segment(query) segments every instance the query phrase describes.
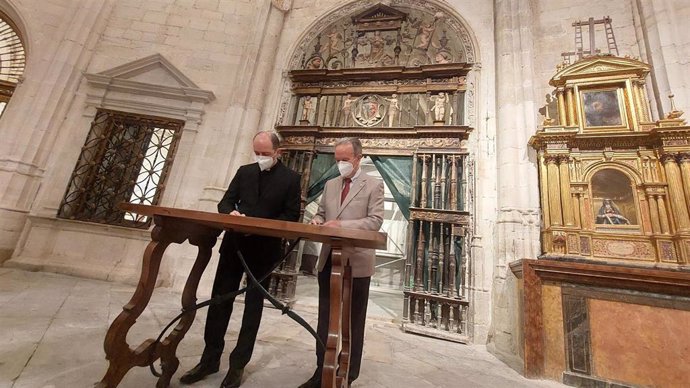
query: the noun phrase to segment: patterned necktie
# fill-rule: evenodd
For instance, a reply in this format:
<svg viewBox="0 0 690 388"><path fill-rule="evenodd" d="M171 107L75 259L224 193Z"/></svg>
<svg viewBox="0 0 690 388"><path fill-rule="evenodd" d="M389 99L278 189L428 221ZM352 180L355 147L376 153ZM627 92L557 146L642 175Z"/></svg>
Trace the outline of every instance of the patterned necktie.
<svg viewBox="0 0 690 388"><path fill-rule="evenodd" d="M343 203L349 192L350 188L351 179L349 178L344 178L343 181L344 183L343 188L341 194L341 204Z"/></svg>

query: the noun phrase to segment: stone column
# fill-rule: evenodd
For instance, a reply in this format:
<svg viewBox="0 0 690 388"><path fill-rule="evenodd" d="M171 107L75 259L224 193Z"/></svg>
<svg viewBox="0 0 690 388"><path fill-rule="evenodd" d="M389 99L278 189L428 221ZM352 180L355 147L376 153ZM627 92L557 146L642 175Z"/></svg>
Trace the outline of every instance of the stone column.
<svg viewBox="0 0 690 388"><path fill-rule="evenodd" d="M214 169L214 174L209 186L205 187L200 206L201 210L208 210L215 211L215 206L222 196L235 172L241 165L252 162L252 151L251 140L256 133L261 130L270 130L274 128L260 128L259 123L264 108L271 71L274 67L278 45L280 41L280 34L284 26L285 14L290 10L291 1L275 0L270 2L264 1L254 3L262 9L256 11L259 15L252 25L254 32L253 39L246 47L241 56L246 61L243 66L246 71L237 73L234 83L236 91L233 95L233 99L226 112L226 130L234 131L233 138L230 142L233 148L227 149L227 142L216 146L227 150L219 154L225 155L223 160L218 161L218 168Z"/></svg>
<svg viewBox="0 0 690 388"><path fill-rule="evenodd" d="M571 197L569 166L569 156L563 156L559 158L559 169L560 191L563 216L563 221L565 226L573 226L574 222L573 209Z"/></svg>
<svg viewBox="0 0 690 388"><path fill-rule="evenodd" d="M34 45L27 68L27 78L18 87L0 125L0 222L0 263L10 258L42 181L48 159L55 151L53 147L61 124L76 95L76 91L82 79L82 74L88 66L97 38L106 26L106 22L113 5L112 0L95 0L87 2L74 3L71 8L65 7L63 20L56 17L57 34L49 40L30 42ZM49 42L56 42L52 48ZM27 107L21 110L13 108Z"/></svg>
<svg viewBox="0 0 690 388"><path fill-rule="evenodd" d="M685 202L685 197L683 188L683 184L679 167L676 161L675 155L667 154L662 157L662 161L666 174L668 189L671 205L671 209L675 216L676 224L679 230L686 231L690 228L690 220L687 206Z"/></svg>
<svg viewBox="0 0 690 388"><path fill-rule="evenodd" d="M488 348L506 362L516 365L519 342L518 325L514 312L517 307L517 298L510 283L514 279L508 270L508 263L523 258L536 257L540 252L539 199L536 158L528 146L528 139L537 129L537 109L535 90L534 59L536 55L533 43L534 12L531 0L494 0L494 32L496 67L496 107L497 111L496 138L498 173L498 204L497 239L492 292L492 318Z"/></svg>
<svg viewBox="0 0 690 388"><path fill-rule="evenodd" d="M687 9L680 9L687 6L686 2L680 1L656 0L635 0L633 4L635 15L639 18L639 22L641 35L638 42L639 46L644 48L642 60L651 65L652 70L650 74L652 94L656 98L653 105L660 119L670 111L670 101L665 97L672 91L676 98L676 104L685 112L690 105L690 90L686 81L688 67L678 48L678 39L685 43L688 39L680 39L683 35L687 22L682 15L686 14Z"/></svg>

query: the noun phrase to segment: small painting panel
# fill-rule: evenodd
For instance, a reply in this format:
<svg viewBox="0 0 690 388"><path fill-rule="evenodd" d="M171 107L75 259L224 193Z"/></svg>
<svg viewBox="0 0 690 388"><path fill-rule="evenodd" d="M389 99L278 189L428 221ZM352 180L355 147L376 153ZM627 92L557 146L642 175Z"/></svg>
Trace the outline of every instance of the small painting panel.
<svg viewBox="0 0 690 388"><path fill-rule="evenodd" d="M585 91L581 92L582 98L582 103L584 111L584 117L585 127L616 127L624 125L619 93L618 89L612 89Z"/></svg>
<svg viewBox="0 0 690 388"><path fill-rule="evenodd" d="M599 170L592 178L591 183L594 217L594 223L600 225L638 225L637 214L637 207L633 193L632 183L626 174L616 169L610 168Z"/></svg>

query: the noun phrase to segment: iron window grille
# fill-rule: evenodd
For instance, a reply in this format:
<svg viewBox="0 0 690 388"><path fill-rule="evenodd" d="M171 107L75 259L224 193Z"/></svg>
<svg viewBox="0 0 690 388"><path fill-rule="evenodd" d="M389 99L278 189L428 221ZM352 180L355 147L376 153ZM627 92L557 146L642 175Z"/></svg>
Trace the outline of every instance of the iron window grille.
<svg viewBox="0 0 690 388"><path fill-rule="evenodd" d="M165 181L170 170L181 133L183 122L179 121L105 110L99 110L92 123L90 132L84 145L79 159L73 172L64 198L59 209L58 217L76 220L139 228L148 228L151 220L146 217L118 209L120 202L154 205L158 203L165 187Z"/></svg>

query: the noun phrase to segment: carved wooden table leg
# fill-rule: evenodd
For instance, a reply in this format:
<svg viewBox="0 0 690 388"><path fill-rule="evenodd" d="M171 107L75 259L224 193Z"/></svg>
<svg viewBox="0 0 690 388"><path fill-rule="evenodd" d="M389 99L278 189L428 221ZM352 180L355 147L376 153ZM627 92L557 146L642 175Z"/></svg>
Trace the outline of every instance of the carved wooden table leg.
<svg viewBox="0 0 690 388"><path fill-rule="evenodd" d="M199 253L185 288L183 296L183 306L192 306L189 301L190 295L195 299L196 289L200 277L210 258L215 239L219 232L214 229L180 221L155 216L153 221L156 225L152 232L152 240L145 250L140 278L135 293L109 328L104 343L106 357L109 361L109 368L102 380L96 386L103 388L113 388L117 386L129 370L135 366L147 366L163 353L164 375L156 386L166 387L179 363L174 353L177 346L193 321L194 315L184 317L171 334L159 346L154 346L155 340L147 339L133 350L126 341L127 334L148 304L154 289L160 266L161 260L166 248L172 243L181 243L189 238L191 243L199 247Z"/></svg>
<svg viewBox="0 0 690 388"><path fill-rule="evenodd" d="M343 274L344 267L342 262L341 247L333 245L331 255L330 295L330 304L328 334L326 344L326 349L322 373L322 388L332 388L336 387L336 376L338 360L338 353L340 342L340 337L342 310Z"/></svg>
<svg viewBox="0 0 690 388"><path fill-rule="evenodd" d="M189 238L190 244L198 247L198 254L185 285L182 296L182 309L188 312L182 317L171 333L161 343L159 350L162 367L162 374L157 383L157 388L164 388L169 386L171 379L179 365L179 360L176 356L176 350L179 344L194 321L196 310L193 309L197 301L196 295L200 279L212 255L212 249L216 241L216 233L206 233L198 234Z"/></svg>
<svg viewBox="0 0 690 388"><path fill-rule="evenodd" d="M353 280L352 275L352 269L349 263L345 265L343 280L342 303L342 342L341 351L339 357L339 363L338 374L336 380L337 387L347 387L351 352L351 314L352 292L352 284Z"/></svg>

